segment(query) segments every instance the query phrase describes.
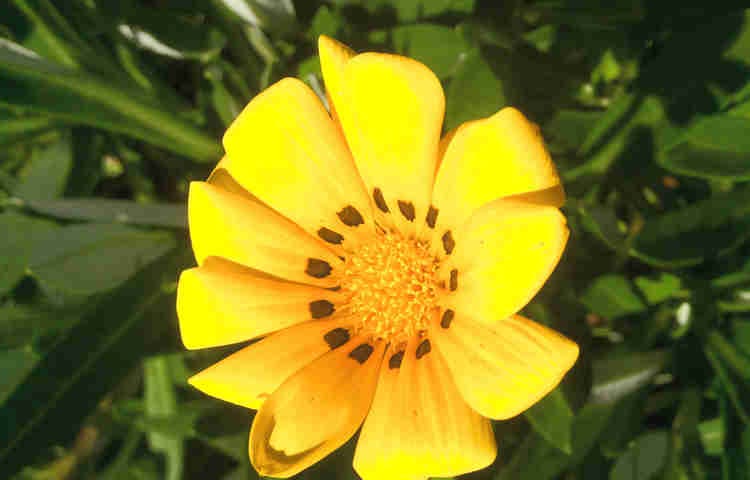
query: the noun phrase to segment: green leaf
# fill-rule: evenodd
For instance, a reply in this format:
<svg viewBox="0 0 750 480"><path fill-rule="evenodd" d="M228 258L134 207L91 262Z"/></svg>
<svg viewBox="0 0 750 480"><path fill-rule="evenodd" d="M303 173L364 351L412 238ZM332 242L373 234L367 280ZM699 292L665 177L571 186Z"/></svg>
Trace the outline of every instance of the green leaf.
<svg viewBox="0 0 750 480"><path fill-rule="evenodd" d="M614 319L623 316L639 313L645 310L646 306L635 291L631 283L624 276L608 274L596 278L581 296L581 300L589 310L606 318Z"/></svg>
<svg viewBox="0 0 750 480"><path fill-rule="evenodd" d="M593 363L593 383L590 401L596 403L611 403L647 385L663 368L669 357L665 351L655 350L657 351L610 355L598 360Z"/></svg>
<svg viewBox="0 0 750 480"><path fill-rule="evenodd" d="M446 107L445 128L449 130L454 128L466 121L489 116L495 113L507 103L504 86L501 81L482 57L478 50L473 50L464 56L458 65L447 89L446 98Z"/></svg>
<svg viewBox="0 0 750 480"><path fill-rule="evenodd" d="M69 442L78 431L80 423L95 409L102 397L138 364L144 355L162 339L162 335L174 325L174 295L164 293L162 285L165 280L172 282L183 262L173 255L169 255L146 267L119 289L103 297L93 305L74 328L62 335L0 408L0 471L9 476L30 463L50 445Z"/></svg>
<svg viewBox="0 0 750 480"><path fill-rule="evenodd" d="M204 62L208 62L218 57L226 42L224 35L219 31L207 25L190 21L177 12L166 9L153 9L140 5L128 18L128 23L119 25L118 29L121 34L137 46L157 54L179 59L194 59Z"/></svg>
<svg viewBox="0 0 750 480"><path fill-rule="evenodd" d="M40 238L58 228L54 223L10 212L2 212L0 216L0 232L4 232L0 237L0 295L4 295L8 291L13 288L26 273L35 243Z"/></svg>
<svg viewBox="0 0 750 480"><path fill-rule="evenodd" d="M700 422L697 427L700 436L700 440L706 454L713 456L717 456L722 454L724 450L724 442L725 434L724 421L720 416L713 419Z"/></svg>
<svg viewBox="0 0 750 480"><path fill-rule="evenodd" d="M650 480L665 468L670 446L670 441L668 432L656 431L644 434L637 439L631 449L619 458L610 474L610 480Z"/></svg>
<svg viewBox="0 0 750 480"><path fill-rule="evenodd" d="M29 201L22 203L25 207L36 213L62 219L118 223L183 229L187 229L187 207L183 204L149 203L143 203L127 200L92 198L68 198L59 200L43 201Z"/></svg>
<svg viewBox="0 0 750 480"><path fill-rule="evenodd" d="M535 431L551 444L563 452L570 454L572 453L572 445L571 441L572 427L574 419L573 413L563 392L558 388L551 392L524 413L525 417L528 419Z"/></svg>
<svg viewBox="0 0 750 480"><path fill-rule="evenodd" d="M508 463L500 470L493 480L551 480L559 475L565 469L576 465L582 461L595 445L613 412L612 405L587 404L579 411L574 420L572 432L572 455L566 454L542 439L540 435L533 433L527 436L518 448Z"/></svg>
<svg viewBox="0 0 750 480"><path fill-rule="evenodd" d="M27 116L15 116L7 115L0 111L0 146L8 145L17 142L22 141L58 127L61 123L48 117L31 115Z"/></svg>
<svg viewBox="0 0 750 480"><path fill-rule="evenodd" d="M644 296L649 305L655 305L665 301L674 296L681 288L681 279L674 275L667 273L661 272L653 277L640 276L633 279L636 285Z"/></svg>
<svg viewBox="0 0 750 480"><path fill-rule="evenodd" d="M73 163L72 145L70 139L67 137L49 146L35 150L29 163L21 173L21 178L14 191L14 195L23 199L46 200L57 198L63 194Z"/></svg>
<svg viewBox="0 0 750 480"><path fill-rule="evenodd" d="M39 239L30 258L29 265L30 272L48 292L56 294L87 295L112 289L121 284L139 270L174 247L174 240L170 235L159 232L146 232L115 224L83 224L67 226Z"/></svg>
<svg viewBox="0 0 750 480"><path fill-rule="evenodd" d="M697 122L682 135L677 143L669 147L658 157L662 166L677 173L711 179L723 179L735 181L750 179L750 138L747 134L750 129L750 118L723 114L709 117Z"/></svg>
<svg viewBox="0 0 750 480"><path fill-rule="evenodd" d="M233 13L239 18L250 24L280 35L284 35L291 32L294 28L296 22L294 5L291 0L220 0L227 9Z"/></svg>
<svg viewBox="0 0 750 480"><path fill-rule="evenodd" d="M397 53L411 57L424 63L440 78L444 78L453 74L463 58L471 48L456 30L445 26L424 23L419 24L399 26L386 32L377 32L369 34L371 41L382 41L386 38L392 42ZM434 47L440 44L440 48ZM462 92L464 96L467 92Z"/></svg>
<svg viewBox="0 0 750 480"><path fill-rule="evenodd" d="M4 403L7 398L23 380L39 360L39 356L29 346L0 351L0 406Z"/></svg>
<svg viewBox="0 0 750 480"><path fill-rule="evenodd" d="M169 371L169 365L165 357L154 357L144 362L144 396L147 415L157 418L168 418L177 414L177 401L176 394ZM162 453L166 459L166 480L179 480L182 476L183 466L184 446L182 438L165 435L159 432L149 432L148 437L149 444L152 451Z"/></svg>
<svg viewBox="0 0 750 480"><path fill-rule="evenodd" d="M384 10L392 9L401 23L407 23L433 16L451 13L470 13L474 7L475 0L369 0L359 0L370 12L376 12Z"/></svg>
<svg viewBox="0 0 750 480"><path fill-rule="evenodd" d="M647 220L643 228L635 238L632 247L631 253L646 263L662 267L681 267L699 264L707 258L714 258L734 249L750 238L750 188L742 187L726 193L715 195L711 198L694 203L684 208L661 215Z"/></svg>
<svg viewBox="0 0 750 480"><path fill-rule="evenodd" d="M174 112L163 111L155 99L135 89L126 89L122 86L48 61L15 43L0 38L0 91L4 93L0 98L0 104L46 114L69 122L86 124L128 135L200 161L215 161L222 154L218 143L179 118Z"/></svg>
<svg viewBox="0 0 750 480"><path fill-rule="evenodd" d="M21 347L35 341L40 337L69 328L78 318L78 312L65 310L34 304L29 305L23 304L15 304L10 301L0 306L0 349Z"/></svg>

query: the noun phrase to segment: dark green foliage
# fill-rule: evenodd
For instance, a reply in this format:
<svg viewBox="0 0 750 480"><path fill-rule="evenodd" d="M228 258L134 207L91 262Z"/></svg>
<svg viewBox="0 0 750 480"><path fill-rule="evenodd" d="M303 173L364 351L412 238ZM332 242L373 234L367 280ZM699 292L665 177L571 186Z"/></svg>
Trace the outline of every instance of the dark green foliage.
<svg viewBox="0 0 750 480"><path fill-rule="evenodd" d="M221 133L253 95L285 75L298 76L323 93L315 42L320 33L334 36L358 50L392 51L417 58L432 68L443 83L447 96L446 131L469 119L490 115L505 105L515 105L539 125L565 182L570 240L561 265L524 313L573 337L581 347L581 358L560 387L519 418L494 424L501 452L491 468L464 476L468 479L742 480L750 477L750 82L750 11L721 0L695 6L669 1L536 0L499 2L492 0L193 0L189 1L13 0L0 3L0 478L163 479L257 479L247 460L247 433L253 413L204 397L187 386L187 377L231 351L185 352L178 339L174 289L178 272L193 262L186 236L186 195L189 181L205 178L221 154ZM351 464L354 441L297 478L354 480Z"/></svg>

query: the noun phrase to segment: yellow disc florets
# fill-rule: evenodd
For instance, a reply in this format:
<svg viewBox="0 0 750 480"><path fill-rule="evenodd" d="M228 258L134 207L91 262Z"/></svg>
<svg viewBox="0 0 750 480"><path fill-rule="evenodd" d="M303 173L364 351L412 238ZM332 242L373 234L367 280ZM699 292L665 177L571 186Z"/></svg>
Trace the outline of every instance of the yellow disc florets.
<svg viewBox="0 0 750 480"><path fill-rule="evenodd" d="M370 333L375 337L397 344L405 342L411 337L425 331L432 315L437 313L436 301L438 287L435 276L439 264L424 243L405 237L397 233L384 233L376 236L373 241L360 247L347 258L341 290L350 295L349 307L352 314L360 319L355 329L359 332Z"/></svg>

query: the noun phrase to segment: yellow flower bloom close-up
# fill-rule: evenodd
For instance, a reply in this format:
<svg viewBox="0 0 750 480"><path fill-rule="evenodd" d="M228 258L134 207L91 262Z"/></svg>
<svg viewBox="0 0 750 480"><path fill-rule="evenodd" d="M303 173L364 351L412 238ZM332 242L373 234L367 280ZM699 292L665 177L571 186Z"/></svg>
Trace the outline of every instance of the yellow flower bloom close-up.
<svg viewBox="0 0 750 480"><path fill-rule="evenodd" d="M191 183L188 208L190 235L198 266L184 271L178 283L177 307L183 343L192 350L260 339L192 377L189 383L207 394L257 411L248 440L250 460L260 475L289 478L317 462L348 441L361 428L353 459L354 469L365 480L450 477L486 467L495 461L497 446L490 419L508 419L522 413L556 387L578 358L579 346L554 331L518 314L541 288L560 260L568 238L567 223L559 208L565 200L562 185L537 127L511 106L489 117L468 122L441 136L446 100L439 80L424 64L406 57L372 52L358 54L327 36L319 38L319 53L329 108L302 81L286 77L253 98L222 137L225 154L207 181Z"/></svg>

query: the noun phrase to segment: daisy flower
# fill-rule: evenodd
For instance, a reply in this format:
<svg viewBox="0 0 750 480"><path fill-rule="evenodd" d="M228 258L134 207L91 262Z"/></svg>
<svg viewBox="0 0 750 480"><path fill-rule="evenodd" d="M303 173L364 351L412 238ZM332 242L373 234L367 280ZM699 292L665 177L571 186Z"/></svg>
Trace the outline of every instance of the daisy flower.
<svg viewBox="0 0 750 480"><path fill-rule="evenodd" d="M577 360L578 346L555 332L517 314L539 290L558 263L569 234L559 207L565 199L559 177L536 127L515 109L504 108L489 118L468 122L441 138L445 101L439 79L424 65L407 57L378 53L357 54L329 37L320 37L319 52L330 108L326 109L314 92L298 79L285 78L253 98L222 137L226 152L207 182L192 182L189 194L189 233L198 265L181 273L176 304L184 346L199 349L259 339L191 378L190 383L207 394L257 411L250 433L249 458L260 475L288 478L322 459L361 430L352 462L363 480L449 477L482 468L494 462L497 447L490 420L515 417L551 391Z"/></svg>

